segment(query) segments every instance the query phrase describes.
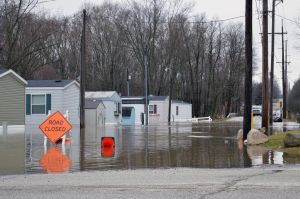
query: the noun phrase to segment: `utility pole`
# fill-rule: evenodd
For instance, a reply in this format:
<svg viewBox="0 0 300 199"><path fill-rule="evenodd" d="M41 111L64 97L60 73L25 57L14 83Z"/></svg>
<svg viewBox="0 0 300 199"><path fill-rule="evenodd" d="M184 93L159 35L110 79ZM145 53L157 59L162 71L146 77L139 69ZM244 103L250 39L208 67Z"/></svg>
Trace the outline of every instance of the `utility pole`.
<svg viewBox="0 0 300 199"><path fill-rule="evenodd" d="M285 86L285 77L284 73L285 69L284 64L285 60L284 55L284 36L283 32L284 34L283 30L284 32L283 25L283 19L282 21L282 82L283 98L283 119L287 118L286 117L286 114L285 109L286 111L285 102L285 94L284 90Z"/></svg>
<svg viewBox="0 0 300 199"><path fill-rule="evenodd" d="M85 63L86 63L85 59L86 41L85 35L86 31L86 11L84 8L83 13L83 26L81 40L81 62L80 81L80 128L84 128L85 126L85 116L84 112L85 102Z"/></svg>
<svg viewBox="0 0 300 199"><path fill-rule="evenodd" d="M282 61L276 63L281 63L282 65L282 86L283 100L282 111L283 113L282 118L285 119L286 119L287 103L287 70L287 66L290 62L287 61L287 41L286 43L286 47L284 47L284 34L287 34L287 32L283 32L283 21L282 23L282 34L281 32L282 38ZM284 52L285 50L286 52L286 53ZM286 55L284 55L285 53Z"/></svg>
<svg viewBox="0 0 300 199"><path fill-rule="evenodd" d="M129 71L127 67L127 73L126 71L127 77L127 96L130 96L130 86L129 83L130 85L131 75L129 75Z"/></svg>
<svg viewBox="0 0 300 199"><path fill-rule="evenodd" d="M285 63L284 78L283 96L283 118L286 119L287 119L287 114L286 116L287 110L287 81L288 83L287 76L287 68L288 64L287 59L287 39L285 42Z"/></svg>
<svg viewBox="0 0 300 199"><path fill-rule="evenodd" d="M251 128L251 120L252 98L252 68L253 60L252 41L253 37L252 36L252 11L253 13L252 6L252 0L246 0L245 13L245 55L246 59L245 76L245 83L244 104L244 108L243 129L243 140L247 140L247 135Z"/></svg>
<svg viewBox="0 0 300 199"><path fill-rule="evenodd" d="M145 105L144 110L145 114L144 123L147 127L148 123L148 113L149 115L148 108L148 68L147 63L148 65L147 60L147 51L145 48L144 60L144 64L145 76L145 80L144 84L145 88Z"/></svg>
<svg viewBox="0 0 300 199"><path fill-rule="evenodd" d="M168 104L169 102L168 107L168 125L171 125L171 103L173 95L172 96L173 91L172 93L173 87L173 68L169 68L169 100Z"/></svg>
<svg viewBox="0 0 300 199"><path fill-rule="evenodd" d="M269 121L272 126L273 122L273 90L274 72L274 40L275 34L274 36L275 26L275 1L277 0L273 0L272 5L272 27L271 50L271 64L270 81L270 99L269 103L270 107L269 117Z"/></svg>
<svg viewBox="0 0 300 199"><path fill-rule="evenodd" d="M267 132L268 131L269 123L269 118L268 120L269 114L268 110L269 108L269 101L268 103L269 97L268 77L268 0L263 0L263 32L262 37L263 35L262 46L262 127L265 127Z"/></svg>

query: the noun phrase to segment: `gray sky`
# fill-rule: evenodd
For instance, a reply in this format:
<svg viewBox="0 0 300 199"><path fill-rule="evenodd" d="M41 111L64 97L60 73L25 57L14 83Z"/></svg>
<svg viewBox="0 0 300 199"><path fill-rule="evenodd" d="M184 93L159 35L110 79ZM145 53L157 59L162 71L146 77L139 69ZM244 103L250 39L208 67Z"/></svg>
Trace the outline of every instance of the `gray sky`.
<svg viewBox="0 0 300 199"><path fill-rule="evenodd" d="M217 18L222 19L226 19L238 16L243 16L245 12L245 0L183 0L188 3L194 3L193 13L197 14L206 13L208 19ZM288 74L291 85L300 77L300 60L297 60L298 56L300 53L300 36L297 36L297 30L300 35L300 29L298 29L295 23L288 20L284 20L284 29L289 33L286 37L288 40L288 58L291 63L288 67ZM52 2L41 4L41 8L49 11L54 15L71 15L75 12L83 8L84 3L102 4L105 0L55 0ZM253 0L253 26L253 39L254 49L257 55L256 62L258 69L254 75L254 81L261 81L261 47L260 34L259 36L260 29L257 10L261 11L262 5L261 0ZM283 5L280 3L276 8L276 14L283 16L296 22L299 16L300 17L300 0L285 0ZM281 61L281 37L276 35L275 40L275 61ZM275 77L278 81L279 85L281 85L281 68L280 64L275 64ZM281 31L281 18L277 16L276 19L276 32ZM244 22L244 18L239 18L241 19L232 20L232 22L237 21ZM269 29L271 32L271 16L269 19ZM122 2L122 0L111 0L108 2ZM271 11L272 0L269 0L269 8ZM270 36L269 42L270 44L271 37ZM299 50L297 50L297 46L299 46Z"/></svg>

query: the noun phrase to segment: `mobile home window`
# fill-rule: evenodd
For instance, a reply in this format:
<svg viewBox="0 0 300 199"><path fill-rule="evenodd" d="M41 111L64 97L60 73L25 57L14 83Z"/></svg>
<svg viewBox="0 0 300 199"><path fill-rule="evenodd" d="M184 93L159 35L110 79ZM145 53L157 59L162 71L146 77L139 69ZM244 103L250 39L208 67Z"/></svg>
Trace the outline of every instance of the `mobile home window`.
<svg viewBox="0 0 300 199"><path fill-rule="evenodd" d="M45 95L32 95L32 114L45 114L46 112L46 99Z"/></svg>
<svg viewBox="0 0 300 199"><path fill-rule="evenodd" d="M179 108L180 107L176 106L176 114L178 117L179 113Z"/></svg>
<svg viewBox="0 0 300 199"><path fill-rule="evenodd" d="M149 114L157 114L157 105L149 105Z"/></svg>

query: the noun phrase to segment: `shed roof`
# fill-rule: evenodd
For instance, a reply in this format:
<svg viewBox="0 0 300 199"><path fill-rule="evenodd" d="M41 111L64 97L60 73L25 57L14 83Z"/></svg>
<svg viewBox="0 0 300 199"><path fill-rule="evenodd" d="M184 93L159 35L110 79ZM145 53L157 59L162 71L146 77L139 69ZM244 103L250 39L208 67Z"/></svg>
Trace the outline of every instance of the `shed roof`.
<svg viewBox="0 0 300 199"><path fill-rule="evenodd" d="M103 100L89 99L85 99L85 109L96 109L99 105L100 104L102 103L104 105L102 101Z"/></svg>
<svg viewBox="0 0 300 199"><path fill-rule="evenodd" d="M183 104L190 104L192 103L184 102L186 101L176 100L172 100L172 103Z"/></svg>
<svg viewBox="0 0 300 199"><path fill-rule="evenodd" d="M167 96L156 96L150 95L149 98L149 100L156 101L164 101L169 97Z"/></svg>
<svg viewBox="0 0 300 199"><path fill-rule="evenodd" d="M68 85L74 81L76 80L28 80L28 84L27 87L64 87Z"/></svg>
<svg viewBox="0 0 300 199"><path fill-rule="evenodd" d="M85 98L99 99L104 100L108 100L114 96L116 94L118 95L116 91L97 91L93 92L85 92Z"/></svg>

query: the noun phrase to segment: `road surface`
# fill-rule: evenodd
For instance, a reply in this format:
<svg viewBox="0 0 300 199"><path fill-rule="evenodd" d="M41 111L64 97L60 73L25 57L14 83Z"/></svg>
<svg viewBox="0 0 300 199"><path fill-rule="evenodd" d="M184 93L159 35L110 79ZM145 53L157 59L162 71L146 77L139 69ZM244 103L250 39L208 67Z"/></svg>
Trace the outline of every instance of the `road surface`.
<svg viewBox="0 0 300 199"><path fill-rule="evenodd" d="M70 198L74 199L79 198L141 198L145 199L152 198L172 198L228 198L232 199L239 198L247 198L251 199L264 198L300 198L300 167L296 166L266 166L243 169L202 169L180 168L176 169L132 170L108 171L84 172L61 174L41 174L0 176L0 194L1 198L28 198L32 199L37 198Z"/></svg>

